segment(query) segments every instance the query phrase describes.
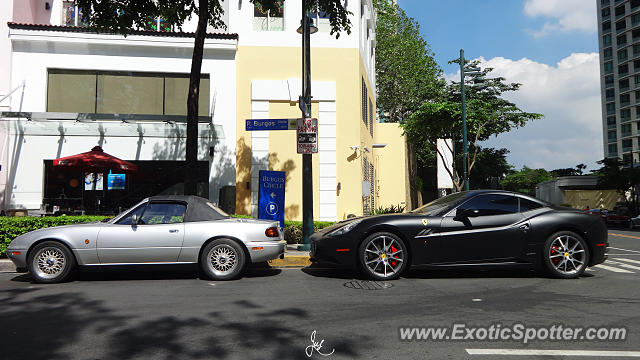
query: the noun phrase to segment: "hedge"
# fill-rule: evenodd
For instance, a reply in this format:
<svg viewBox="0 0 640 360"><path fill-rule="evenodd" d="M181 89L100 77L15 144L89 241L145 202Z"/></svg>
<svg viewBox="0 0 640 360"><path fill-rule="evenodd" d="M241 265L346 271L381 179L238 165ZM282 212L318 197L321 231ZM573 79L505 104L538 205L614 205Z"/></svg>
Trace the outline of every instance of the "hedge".
<svg viewBox="0 0 640 360"><path fill-rule="evenodd" d="M18 236L31 231L44 228L58 226L81 223L101 221L108 217L102 216L88 216L69 216L47 217L0 217L0 257L6 257L6 248L11 241Z"/></svg>
<svg viewBox="0 0 640 360"><path fill-rule="evenodd" d="M0 257L6 257L6 248L13 239L22 234L35 230L50 227L90 222L101 221L108 217L102 216L59 216L57 217L0 217ZM285 221L285 225L284 236L288 243L293 244L302 242L302 222L296 221ZM332 222L314 222L314 231L335 224ZM251 218L250 216L242 215L233 215L234 217L243 218Z"/></svg>

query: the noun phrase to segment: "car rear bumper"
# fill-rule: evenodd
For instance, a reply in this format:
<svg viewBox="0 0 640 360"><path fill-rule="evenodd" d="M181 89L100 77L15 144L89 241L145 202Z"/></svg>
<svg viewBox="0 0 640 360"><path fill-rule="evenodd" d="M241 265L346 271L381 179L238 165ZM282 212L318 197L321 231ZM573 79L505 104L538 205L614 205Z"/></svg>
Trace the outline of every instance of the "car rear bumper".
<svg viewBox="0 0 640 360"><path fill-rule="evenodd" d="M6 251L8 257L14 264L16 268L21 269L26 269L27 267L27 249L20 249L8 248Z"/></svg>
<svg viewBox="0 0 640 360"><path fill-rule="evenodd" d="M284 239L279 241L257 241L245 243L247 247L252 263L263 262L279 258L284 255L286 247L286 242Z"/></svg>

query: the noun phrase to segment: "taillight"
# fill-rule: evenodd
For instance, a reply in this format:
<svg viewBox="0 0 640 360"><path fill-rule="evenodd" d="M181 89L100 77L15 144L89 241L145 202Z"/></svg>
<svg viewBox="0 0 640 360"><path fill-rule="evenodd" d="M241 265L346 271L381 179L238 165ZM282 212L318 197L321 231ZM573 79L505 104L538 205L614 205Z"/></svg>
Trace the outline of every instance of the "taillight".
<svg viewBox="0 0 640 360"><path fill-rule="evenodd" d="M277 237L279 236L279 232L277 227L271 227L265 230L265 235L268 237Z"/></svg>

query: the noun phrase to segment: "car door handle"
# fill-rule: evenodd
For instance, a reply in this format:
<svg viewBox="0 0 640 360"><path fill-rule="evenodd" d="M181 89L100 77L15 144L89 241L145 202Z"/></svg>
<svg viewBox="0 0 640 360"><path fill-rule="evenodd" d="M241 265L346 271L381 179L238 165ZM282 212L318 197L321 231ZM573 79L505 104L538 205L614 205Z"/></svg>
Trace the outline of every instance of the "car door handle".
<svg viewBox="0 0 640 360"><path fill-rule="evenodd" d="M520 225L519 228L520 229L524 231L529 230L530 226L529 224L522 224L524 225Z"/></svg>
<svg viewBox="0 0 640 360"><path fill-rule="evenodd" d="M177 229L171 229L170 228L169 233L176 233L180 231Z"/></svg>

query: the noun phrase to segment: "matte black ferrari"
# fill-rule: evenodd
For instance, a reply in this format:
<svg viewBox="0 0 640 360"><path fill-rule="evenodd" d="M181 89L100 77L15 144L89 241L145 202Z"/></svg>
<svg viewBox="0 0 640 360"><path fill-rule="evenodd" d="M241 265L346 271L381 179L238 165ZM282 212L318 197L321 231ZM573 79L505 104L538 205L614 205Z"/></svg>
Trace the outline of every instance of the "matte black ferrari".
<svg viewBox="0 0 640 360"><path fill-rule="evenodd" d="M311 237L311 262L324 262L347 268L360 269L369 277L378 280L388 280L398 278L408 267L423 265L442 267L461 266L505 266L528 267L547 270L552 276L560 278L577 278L589 267L605 261L608 244L606 225L601 217L565 207L559 207L525 195L504 191L482 190L455 193L435 200L409 213L372 216L349 219L319 231Z"/></svg>

